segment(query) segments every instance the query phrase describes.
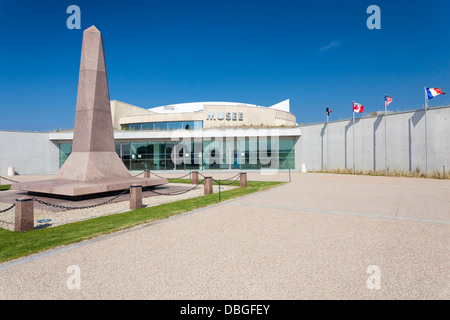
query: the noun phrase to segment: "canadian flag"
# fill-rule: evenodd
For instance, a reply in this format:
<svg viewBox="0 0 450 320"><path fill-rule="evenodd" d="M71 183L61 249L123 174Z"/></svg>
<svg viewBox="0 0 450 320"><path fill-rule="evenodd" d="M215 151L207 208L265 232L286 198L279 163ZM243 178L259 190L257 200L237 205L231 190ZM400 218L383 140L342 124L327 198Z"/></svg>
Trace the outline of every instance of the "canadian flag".
<svg viewBox="0 0 450 320"><path fill-rule="evenodd" d="M364 109L364 106L358 103L353 102L353 112L362 113Z"/></svg>

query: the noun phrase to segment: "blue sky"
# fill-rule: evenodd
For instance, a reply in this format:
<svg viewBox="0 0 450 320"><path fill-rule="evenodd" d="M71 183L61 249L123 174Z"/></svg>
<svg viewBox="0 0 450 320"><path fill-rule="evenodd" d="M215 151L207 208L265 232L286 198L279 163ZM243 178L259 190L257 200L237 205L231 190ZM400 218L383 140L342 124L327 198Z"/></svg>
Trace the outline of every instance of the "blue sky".
<svg viewBox="0 0 450 320"><path fill-rule="evenodd" d="M421 1L392 0L388 1L369 0L309 1L262 0L104 1L0 1L0 31L2 42L0 53L0 130L46 131L73 128L83 30L94 24L103 34L110 93L110 98L146 108L168 104L201 101L234 101L268 106L290 98L291 112L296 115L298 124L325 122L325 106L332 106L330 120L350 119L352 100L365 105L365 113L384 110L383 99L385 93L393 97L389 110L400 111L422 108L424 104L424 86L440 88L449 94L439 96L430 101L430 107L450 105L450 30L448 23L450 12L450 0L438 0L427 6ZM81 30L68 30L66 8L73 3L81 8ZM370 15L365 11L373 3L381 8L381 29L369 30L365 24Z"/></svg>

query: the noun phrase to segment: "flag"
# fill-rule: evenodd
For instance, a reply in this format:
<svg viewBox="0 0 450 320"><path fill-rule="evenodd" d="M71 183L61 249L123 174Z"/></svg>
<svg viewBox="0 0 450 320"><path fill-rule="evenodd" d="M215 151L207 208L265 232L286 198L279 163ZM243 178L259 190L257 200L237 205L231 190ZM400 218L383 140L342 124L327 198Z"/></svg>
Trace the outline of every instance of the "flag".
<svg viewBox="0 0 450 320"><path fill-rule="evenodd" d="M327 106L326 111L327 115L328 115L333 111L329 110L329 109Z"/></svg>
<svg viewBox="0 0 450 320"><path fill-rule="evenodd" d="M386 96L385 94L385 108L386 108L388 104L392 102L392 97Z"/></svg>
<svg viewBox="0 0 450 320"><path fill-rule="evenodd" d="M442 94L446 94L442 92L440 88L426 88L427 95L428 99L429 100L433 98L438 95Z"/></svg>
<svg viewBox="0 0 450 320"><path fill-rule="evenodd" d="M364 109L364 106L358 103L353 102L353 112L362 113Z"/></svg>

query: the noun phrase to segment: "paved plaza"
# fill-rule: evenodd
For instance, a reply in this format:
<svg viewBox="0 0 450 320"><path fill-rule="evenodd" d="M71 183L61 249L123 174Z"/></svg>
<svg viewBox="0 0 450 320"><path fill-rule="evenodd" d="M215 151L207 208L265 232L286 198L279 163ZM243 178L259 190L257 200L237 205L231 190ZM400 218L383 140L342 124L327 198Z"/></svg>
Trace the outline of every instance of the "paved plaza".
<svg viewBox="0 0 450 320"><path fill-rule="evenodd" d="M450 180L322 174L291 172L291 182L278 187L123 231L5 263L0 264L0 299L286 299L450 299L449 269L450 265ZM266 180L289 181L289 172L271 174L248 173L248 180ZM74 265L79 272L79 287L74 288L68 285ZM213 178L225 178L232 173L216 173Z"/></svg>

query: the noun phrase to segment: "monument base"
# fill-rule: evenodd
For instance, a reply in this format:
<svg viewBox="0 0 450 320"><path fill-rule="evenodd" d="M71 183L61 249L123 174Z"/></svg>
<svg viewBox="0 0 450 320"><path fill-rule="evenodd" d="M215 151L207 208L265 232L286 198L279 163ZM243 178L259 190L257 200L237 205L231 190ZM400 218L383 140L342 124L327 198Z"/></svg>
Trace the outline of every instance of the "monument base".
<svg viewBox="0 0 450 320"><path fill-rule="evenodd" d="M11 189L14 190L26 191L30 193L37 193L42 194L76 198L76 197L91 196L97 194L103 194L111 192L119 191L128 189L133 184L143 185L142 188L162 185L168 183L167 179L163 178L148 178L130 177L130 178L94 180L88 181L80 181L61 179L57 179L17 183L11 184Z"/></svg>

